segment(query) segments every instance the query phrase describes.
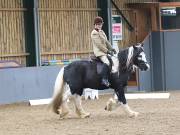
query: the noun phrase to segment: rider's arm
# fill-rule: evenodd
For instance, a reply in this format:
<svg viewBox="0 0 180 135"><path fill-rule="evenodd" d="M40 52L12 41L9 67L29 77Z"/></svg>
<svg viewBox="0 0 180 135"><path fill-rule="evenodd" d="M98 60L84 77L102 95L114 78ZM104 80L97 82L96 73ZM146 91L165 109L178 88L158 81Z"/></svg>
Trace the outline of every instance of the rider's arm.
<svg viewBox="0 0 180 135"><path fill-rule="evenodd" d="M109 41L107 40L106 39L106 44L108 48L108 49L112 51L113 49Z"/></svg>
<svg viewBox="0 0 180 135"><path fill-rule="evenodd" d="M102 31L105 37L104 37L100 34L101 39L104 40L105 44L106 43L108 50L112 51L113 49L110 42L108 41L105 33L103 32L105 31Z"/></svg>

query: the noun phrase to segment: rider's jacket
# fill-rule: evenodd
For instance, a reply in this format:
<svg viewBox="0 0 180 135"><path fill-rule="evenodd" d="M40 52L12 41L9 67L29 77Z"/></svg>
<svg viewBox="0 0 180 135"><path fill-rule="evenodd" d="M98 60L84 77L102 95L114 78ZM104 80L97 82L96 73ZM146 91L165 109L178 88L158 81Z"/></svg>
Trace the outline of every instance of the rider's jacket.
<svg viewBox="0 0 180 135"><path fill-rule="evenodd" d="M107 51L109 50L112 51L112 49L113 49L111 45L107 39L107 38L103 30L98 30L94 29L91 33L91 38L93 46L93 51L95 56L97 57L107 55Z"/></svg>

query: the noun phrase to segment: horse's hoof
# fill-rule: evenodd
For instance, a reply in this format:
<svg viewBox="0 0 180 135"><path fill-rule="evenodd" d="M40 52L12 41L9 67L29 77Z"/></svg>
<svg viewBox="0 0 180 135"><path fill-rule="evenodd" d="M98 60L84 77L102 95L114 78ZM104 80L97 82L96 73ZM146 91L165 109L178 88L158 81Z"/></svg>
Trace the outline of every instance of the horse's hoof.
<svg viewBox="0 0 180 135"><path fill-rule="evenodd" d="M135 112L134 115L134 117L138 117L139 113L140 112Z"/></svg>
<svg viewBox="0 0 180 135"><path fill-rule="evenodd" d="M130 118L134 118L138 117L139 113L140 112L134 112L129 115Z"/></svg>
<svg viewBox="0 0 180 135"><path fill-rule="evenodd" d="M64 119L69 113L69 111L61 113L60 114L60 119Z"/></svg>
<svg viewBox="0 0 180 135"><path fill-rule="evenodd" d="M104 110L107 111L111 111L110 107L105 106Z"/></svg>
<svg viewBox="0 0 180 135"><path fill-rule="evenodd" d="M110 98L107 103L104 109L107 111L112 111L113 105L114 103L115 105L115 101L111 98Z"/></svg>
<svg viewBox="0 0 180 135"><path fill-rule="evenodd" d="M112 107L107 107L106 105L105 110L108 111L112 111L113 110Z"/></svg>
<svg viewBox="0 0 180 135"><path fill-rule="evenodd" d="M90 117L90 113L83 113L85 114L81 114L80 117L81 118L89 118Z"/></svg>

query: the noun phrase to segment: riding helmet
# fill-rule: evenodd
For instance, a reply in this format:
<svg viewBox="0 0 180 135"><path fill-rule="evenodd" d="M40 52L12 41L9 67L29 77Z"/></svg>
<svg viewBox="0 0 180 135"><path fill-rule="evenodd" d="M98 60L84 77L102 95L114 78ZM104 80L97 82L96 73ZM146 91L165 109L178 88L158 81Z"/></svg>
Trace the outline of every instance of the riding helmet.
<svg viewBox="0 0 180 135"><path fill-rule="evenodd" d="M103 20L103 18L99 16L97 16L94 20L94 24L99 24L104 23Z"/></svg>

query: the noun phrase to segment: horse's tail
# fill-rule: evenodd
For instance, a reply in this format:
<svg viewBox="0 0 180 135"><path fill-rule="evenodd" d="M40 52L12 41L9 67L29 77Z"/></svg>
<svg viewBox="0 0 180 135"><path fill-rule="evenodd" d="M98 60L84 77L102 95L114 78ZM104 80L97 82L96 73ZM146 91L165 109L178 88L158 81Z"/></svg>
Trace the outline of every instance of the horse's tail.
<svg viewBox="0 0 180 135"><path fill-rule="evenodd" d="M55 113L59 114L59 111L58 110L62 103L63 96L64 90L64 85L65 83L63 78L64 72L64 66L60 71L57 77L55 82L54 91L51 103L50 104L50 105Z"/></svg>

